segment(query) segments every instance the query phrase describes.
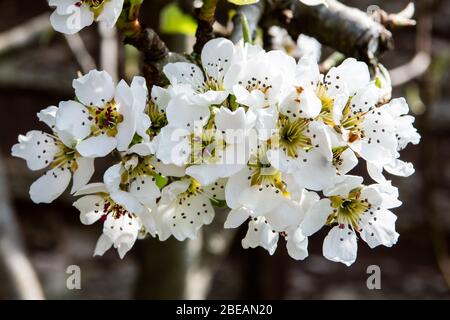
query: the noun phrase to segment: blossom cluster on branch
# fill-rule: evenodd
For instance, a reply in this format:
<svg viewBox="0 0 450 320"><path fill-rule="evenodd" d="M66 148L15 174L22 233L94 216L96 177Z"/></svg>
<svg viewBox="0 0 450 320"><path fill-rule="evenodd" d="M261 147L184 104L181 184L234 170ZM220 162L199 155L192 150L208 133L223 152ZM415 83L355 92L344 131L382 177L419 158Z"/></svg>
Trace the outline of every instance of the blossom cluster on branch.
<svg viewBox="0 0 450 320"><path fill-rule="evenodd" d="M138 239L151 236L163 241L172 236L181 241L195 238L202 227L211 223L215 217L214 206L226 206L230 209L224 228L236 228L247 222L248 230L241 244L245 248L262 247L273 255L281 236L285 241L289 255L301 261L308 256L308 238L322 228L330 229L323 243L323 256L330 260L350 265L356 260L358 237L372 248L379 245L392 246L399 236L395 229L396 216L389 210L399 206L398 191L385 177L384 173L407 177L414 172L412 164L400 160L400 151L410 143L417 144L420 139L405 99L401 98L379 105L384 90L377 79L371 79L368 66L350 57L322 76L314 56L306 54L297 61L281 50L265 51L259 46L241 42L235 44L223 37L206 42L198 61L168 63L163 71L170 83L167 87L152 86L150 94L142 77L135 77L129 86L123 79L116 85L105 71L92 71L74 80L75 99L44 108L37 117L49 127L48 132L30 131L12 148L12 155L25 159L30 170L49 170L30 187L30 198L37 203L50 203L62 194L73 178L71 193L80 198L74 203L83 224L103 223L103 232L97 243L94 254L101 255L111 247L116 248L122 258ZM102 182L90 183L94 170L94 159L114 155L115 163L104 172ZM373 183L364 183L363 177L351 173L359 162L363 162Z"/></svg>

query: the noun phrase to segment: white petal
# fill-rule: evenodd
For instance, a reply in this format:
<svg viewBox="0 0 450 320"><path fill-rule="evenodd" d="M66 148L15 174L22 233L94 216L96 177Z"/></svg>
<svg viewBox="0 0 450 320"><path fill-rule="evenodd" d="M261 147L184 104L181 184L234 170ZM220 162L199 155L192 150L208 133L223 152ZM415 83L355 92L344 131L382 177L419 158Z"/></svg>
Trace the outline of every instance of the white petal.
<svg viewBox="0 0 450 320"><path fill-rule="evenodd" d="M315 233L319 230L324 226L326 222L328 217L332 212L331 202L327 199L322 199L322 200L315 202L311 207L306 213L304 220L301 222L300 227L304 235L308 237Z"/></svg>
<svg viewBox="0 0 450 320"><path fill-rule="evenodd" d="M267 184L268 185L256 185L246 189L243 191L239 198L239 203L247 208L252 211L255 216L265 215L279 206L283 200L283 196L279 190Z"/></svg>
<svg viewBox="0 0 450 320"><path fill-rule="evenodd" d="M124 191L119 190L115 192L110 195L112 200L116 203L122 206L128 211L135 214L139 214L143 209L142 205L138 202L136 198L129 193Z"/></svg>
<svg viewBox="0 0 450 320"><path fill-rule="evenodd" d="M243 223L250 217L251 213L247 208L243 207L235 209L234 209L230 211L224 224L224 228L228 229L232 228L236 228L240 226Z"/></svg>
<svg viewBox="0 0 450 320"><path fill-rule="evenodd" d="M223 38L217 38L207 42L203 48L201 54L201 61L207 75L216 81L219 86L222 85L224 77L230 66L234 53L234 44L230 40Z"/></svg>
<svg viewBox="0 0 450 320"><path fill-rule="evenodd" d="M37 118L38 116L39 121L44 122L48 127L53 129L55 127L56 121L56 113L58 109L56 106L50 106L44 109L43 109L37 113Z"/></svg>
<svg viewBox="0 0 450 320"><path fill-rule="evenodd" d="M390 247L396 243L398 239L399 235L395 230L395 222L397 218L392 212L388 210L383 209L381 210L376 210L373 215L366 213L362 219L363 221L360 226L362 230L360 230L360 235L363 240L368 243L371 248L381 245L388 247Z"/></svg>
<svg viewBox="0 0 450 320"><path fill-rule="evenodd" d="M258 133L258 138L262 140L266 140L270 138L276 131L277 123L277 111L275 107L268 107L270 108L260 109L254 110L257 118L255 126Z"/></svg>
<svg viewBox="0 0 450 320"><path fill-rule="evenodd" d="M54 11L50 17L50 21L52 26L56 31L70 35L76 33L85 27L91 25L94 20L94 14L86 6L82 6L79 8L76 6L71 6L70 11L66 14L59 14L57 9Z"/></svg>
<svg viewBox="0 0 450 320"><path fill-rule="evenodd" d="M170 164L165 164L153 157L150 161L151 164L154 168L155 172L156 172L164 176L171 177L183 177L185 174L185 167L183 166L178 166Z"/></svg>
<svg viewBox="0 0 450 320"><path fill-rule="evenodd" d="M155 178L150 176L138 176L130 185L130 193L139 200L139 202L143 204L152 208L156 207L156 200L160 195L160 191L155 182Z"/></svg>
<svg viewBox="0 0 450 320"><path fill-rule="evenodd" d="M309 126L309 134L313 148L307 151L301 150L298 154L298 167L297 171L293 173L297 183L305 188L317 191L321 190L334 183L337 176L336 173L336 169L333 165L332 160L331 141L324 127L324 125L317 122L311 122Z"/></svg>
<svg viewBox="0 0 450 320"><path fill-rule="evenodd" d="M169 90L155 85L152 88L151 94L151 98L161 111L165 111L171 98L171 96Z"/></svg>
<svg viewBox="0 0 450 320"><path fill-rule="evenodd" d="M298 62L296 69L296 80L297 84L305 88L308 87L316 88L319 81L321 77L318 64L311 56L306 56L301 58Z"/></svg>
<svg viewBox="0 0 450 320"><path fill-rule="evenodd" d="M114 84L112 78L106 71L102 71L92 70L87 74L73 81L73 86L75 90L75 93L80 102L87 106L92 106L100 107L113 99L115 92Z"/></svg>
<svg viewBox="0 0 450 320"><path fill-rule="evenodd" d="M77 159L76 158L77 168L73 175L73 183L71 191L72 194L79 190L79 189L87 184L91 178L95 170L94 163L94 158L89 158L79 157Z"/></svg>
<svg viewBox="0 0 450 320"><path fill-rule="evenodd" d="M211 223L214 217L214 210L209 200L203 195L199 194L188 198L180 199L180 203L177 203L174 211L167 212L172 215L169 227L176 238L181 241L187 238L191 239L195 239L198 231L203 225L207 225Z"/></svg>
<svg viewBox="0 0 450 320"><path fill-rule="evenodd" d="M240 207L240 199L244 190L250 187L250 181L252 173L251 168L246 167L240 171L229 178L227 184L225 188L225 194L227 205L232 209Z"/></svg>
<svg viewBox="0 0 450 320"><path fill-rule="evenodd" d="M79 196L91 194L104 193L108 193L108 191L104 183L98 183L91 183L81 188L76 192L72 195L77 196Z"/></svg>
<svg viewBox="0 0 450 320"><path fill-rule="evenodd" d="M319 62L321 55L321 44L315 38L307 36L301 33L297 39L297 46L299 51L299 55L302 57L306 56L307 57L311 57L314 61ZM317 0L319 1L326 2L322 0L321 0Z"/></svg>
<svg viewBox="0 0 450 320"><path fill-rule="evenodd" d="M197 105L190 103L188 97L185 95L180 95L175 97L170 101L166 111L167 119L170 125L178 128L182 128L187 130L193 132L195 128L201 128L208 122L210 114L209 107Z"/></svg>
<svg viewBox="0 0 450 320"><path fill-rule="evenodd" d="M112 240L107 236L104 234L102 234L99 238L96 245L95 249L94 256L103 256L103 255L106 251L110 249L113 244Z"/></svg>
<svg viewBox="0 0 450 320"><path fill-rule="evenodd" d="M342 152L340 156L340 158L341 162L336 165L336 167L340 174L343 175L347 174L350 171L358 164L358 159L353 151L349 148Z"/></svg>
<svg viewBox="0 0 450 320"><path fill-rule="evenodd" d="M103 179L105 186L109 192L110 193L117 192L120 188L121 181L122 177L122 174L125 170L122 165L121 163L112 166L108 168L105 172L103 176Z"/></svg>
<svg viewBox="0 0 450 320"><path fill-rule="evenodd" d="M287 233L287 243L286 245L289 256L296 260L304 260L308 255L308 249L307 251L308 243L308 238L302 234L302 229L298 228L296 230Z"/></svg>
<svg viewBox="0 0 450 320"><path fill-rule="evenodd" d="M96 20L105 22L108 28L113 28L119 17L123 6L124 0L112 0L110 1L106 1L103 7L102 11Z"/></svg>
<svg viewBox="0 0 450 320"><path fill-rule="evenodd" d="M146 156L151 155L155 153L155 144L154 144L150 142L148 143L141 143L135 144L131 147L128 149L127 154L133 154L133 153L137 154L141 156Z"/></svg>
<svg viewBox="0 0 450 320"><path fill-rule="evenodd" d="M25 136L19 135L18 139L19 143L14 145L11 150L12 157L13 156L21 158L25 160L29 169L34 171L42 169L48 166L52 161L59 149L55 144L55 140L44 132L34 130L28 132Z"/></svg>
<svg viewBox="0 0 450 320"><path fill-rule="evenodd" d="M169 63L165 65L163 71L166 76L169 80L172 85L182 84L186 84L190 86L195 91L202 91L204 88L204 80L203 71L196 65L191 63L181 62L174 63Z"/></svg>
<svg viewBox="0 0 450 320"><path fill-rule="evenodd" d="M117 140L115 138L107 136L102 134L102 135L91 137L87 139L80 142L77 146L77 150L82 156L87 157L94 158L99 157L103 157L107 155L114 150L117 144Z"/></svg>
<svg viewBox="0 0 450 320"><path fill-rule="evenodd" d="M79 103L75 101L64 101L59 103L59 108L56 114L56 127L58 130L67 132L78 139L84 139L90 134L91 130L91 122L89 119L89 113L86 107Z"/></svg>
<svg viewBox="0 0 450 320"><path fill-rule="evenodd" d="M175 181L163 188L161 192L161 198L160 203L163 204L169 204L175 201L180 194L184 192L188 189L190 185L190 181L186 180L178 180L180 181Z"/></svg>
<svg viewBox="0 0 450 320"><path fill-rule="evenodd" d="M94 223L99 220L104 213L103 210L104 198L100 196L96 195L89 195L81 198L72 204L80 211L80 218L81 222L85 225L90 225Z"/></svg>
<svg viewBox="0 0 450 320"><path fill-rule="evenodd" d="M340 262L348 266L349 266L355 262L357 254L357 242L355 232L347 227L348 226L340 225L332 228L326 237L323 244L323 253L324 257L332 261L336 262Z"/></svg>
<svg viewBox="0 0 450 320"><path fill-rule="evenodd" d="M363 182L363 178L359 176L347 175L343 176L339 176L335 181L335 184L323 190L324 195L327 196L338 196L347 197L350 191L358 187L360 187Z"/></svg>
<svg viewBox="0 0 450 320"><path fill-rule="evenodd" d="M227 182L227 179L220 179L210 185L202 186L203 191L203 195L207 197L212 200L217 201L225 200L225 186Z"/></svg>
<svg viewBox="0 0 450 320"><path fill-rule="evenodd" d="M321 100L318 98L312 88L308 88L303 89L299 92L295 87L292 87L289 92L280 103L280 111L285 115L293 119L297 117L306 118L314 118L318 116L321 110L322 106Z"/></svg>
<svg viewBox="0 0 450 320"><path fill-rule="evenodd" d="M335 89L336 85L343 83L346 87L350 95L354 95L359 88L363 87L369 83L370 79L370 75L368 67L364 62L358 61L353 58L347 58L337 67L331 68L327 75L325 79L327 82L331 82L330 89Z"/></svg>
<svg viewBox="0 0 450 320"><path fill-rule="evenodd" d="M290 226L299 224L302 217L302 212L301 208L298 203L284 197L277 205L274 209L264 215L266 219L273 229L279 232L286 230Z"/></svg>
<svg viewBox="0 0 450 320"><path fill-rule="evenodd" d="M29 193L32 201L36 203L51 203L63 193L69 184L71 179L71 175L70 170L62 168L56 168L48 171L31 185Z"/></svg>
<svg viewBox="0 0 450 320"><path fill-rule="evenodd" d="M185 129L178 128L170 126L163 127L157 137L160 139L156 153L157 158L161 160L165 164L174 164L180 167L188 163L189 158L191 153L191 147L188 135L189 135L189 131Z"/></svg>
<svg viewBox="0 0 450 320"><path fill-rule="evenodd" d="M260 218L255 218L250 221L247 233L244 239L242 239L242 245L244 249L250 248L254 248L258 246L262 247L268 251L271 256L274 253L277 247L277 243L279 238L279 234L277 232L273 232L270 227L265 221L264 217L258 217Z"/></svg>

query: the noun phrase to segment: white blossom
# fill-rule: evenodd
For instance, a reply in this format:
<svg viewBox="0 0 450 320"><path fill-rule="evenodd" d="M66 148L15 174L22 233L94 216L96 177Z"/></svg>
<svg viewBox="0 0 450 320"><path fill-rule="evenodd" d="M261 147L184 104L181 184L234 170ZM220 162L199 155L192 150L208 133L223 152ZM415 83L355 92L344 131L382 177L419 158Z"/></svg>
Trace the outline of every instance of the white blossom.
<svg viewBox="0 0 450 320"><path fill-rule="evenodd" d="M56 8L49 19L54 29L59 32L67 34L73 34L90 25L95 21L104 23L109 28L113 28L119 17L123 6L124 0L49 0L49 5Z"/></svg>

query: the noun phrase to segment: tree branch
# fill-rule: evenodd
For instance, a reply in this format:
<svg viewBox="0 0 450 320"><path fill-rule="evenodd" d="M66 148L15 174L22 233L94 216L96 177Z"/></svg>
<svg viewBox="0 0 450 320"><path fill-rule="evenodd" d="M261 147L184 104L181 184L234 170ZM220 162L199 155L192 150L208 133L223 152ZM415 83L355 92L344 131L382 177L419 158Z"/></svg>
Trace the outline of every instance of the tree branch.
<svg viewBox="0 0 450 320"><path fill-rule="evenodd" d="M384 26L370 18L366 13L358 9L349 7L334 0L327 0L328 6L321 5L315 6L308 6L303 4L297 0L280 0L275 2L273 8L278 19L278 24L286 29L295 40L301 33L317 38L323 44L332 47L347 56L351 56L365 61L374 64L380 55L387 50L393 48L393 40L391 32L387 30Z"/></svg>
<svg viewBox="0 0 450 320"><path fill-rule="evenodd" d="M169 50L165 44L154 30L146 27L139 20L139 12L142 1L130 0L126 0L123 9L121 16L117 24L118 28L123 34L125 36L124 43L132 45L142 52L144 56L143 74L146 79L149 90L155 84L160 84L162 80L160 67L157 63L169 56Z"/></svg>
<svg viewBox="0 0 450 320"><path fill-rule="evenodd" d="M196 36L196 42L194 46L194 52L200 54L202 49L206 42L214 38L213 25L215 21L215 13L218 0L205 0L202 6L197 12L197 22L198 24L195 36Z"/></svg>

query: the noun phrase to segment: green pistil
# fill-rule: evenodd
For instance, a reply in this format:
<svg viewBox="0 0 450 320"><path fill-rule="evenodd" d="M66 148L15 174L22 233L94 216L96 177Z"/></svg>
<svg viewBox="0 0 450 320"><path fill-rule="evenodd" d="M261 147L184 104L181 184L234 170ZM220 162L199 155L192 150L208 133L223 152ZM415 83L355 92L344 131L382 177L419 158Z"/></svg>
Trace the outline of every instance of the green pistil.
<svg viewBox="0 0 450 320"><path fill-rule="evenodd" d="M147 132L149 135L152 140L160 131L160 130L168 124L167 118L165 113L158 108L156 104L152 101L148 104L148 115L151 121L151 125Z"/></svg>
<svg viewBox="0 0 450 320"><path fill-rule="evenodd" d="M200 135L193 133L191 136L191 144L192 148L191 159L191 163L195 164L204 163L217 163L220 159L220 151L224 149L226 145L224 140L221 139L217 140L217 133L214 129L209 129L209 122L204 131L202 131Z"/></svg>
<svg viewBox="0 0 450 320"><path fill-rule="evenodd" d="M151 163L151 159L150 155L145 157L138 157L138 162L138 164L134 167L129 170L125 170L122 175L121 180L121 186L125 189L131 181L141 176L153 176L156 181L156 177L158 174L154 171L154 167ZM123 162L125 163L133 157L137 157L138 156L132 155L134 156L125 156Z"/></svg>
<svg viewBox="0 0 450 320"><path fill-rule="evenodd" d="M55 138L56 142L56 146L57 146L59 150L56 154L54 158L52 163L50 165L51 168L64 167L62 168L68 167L71 172L75 172L77 170L78 166L76 160L76 159L78 155L76 151L66 146L61 140Z"/></svg>
<svg viewBox="0 0 450 320"><path fill-rule="evenodd" d="M94 120L91 130L94 136L99 135L103 133L110 137L116 136L118 131L117 127L119 123L123 122L123 117L118 111L115 103L116 102L112 101L107 103L103 108L89 108L90 120Z"/></svg>
<svg viewBox="0 0 450 320"><path fill-rule="evenodd" d="M279 120L279 144L282 149L288 156L293 157L298 157L298 150L301 149L308 150L311 146L311 139L304 134L307 130L308 120L304 119L299 119L292 121L287 117L282 116Z"/></svg>
<svg viewBox="0 0 450 320"><path fill-rule="evenodd" d="M347 144L346 146L341 146L332 148L333 156L333 165L335 166L342 165L343 161L341 157L344 151L348 149L348 148Z"/></svg>
<svg viewBox="0 0 450 320"><path fill-rule="evenodd" d="M274 187L279 190L275 192L281 192L284 196L289 197L289 193L286 188L286 184L282 181L281 172L271 166L267 159L266 155L265 150L260 149L258 153L258 160L247 165L253 169L252 175L249 177L251 186L259 186L268 185Z"/></svg>
<svg viewBox="0 0 450 320"><path fill-rule="evenodd" d="M347 198L339 196L334 196L330 197L331 202L334 209L333 214L329 220L329 222L337 222L341 224L348 224L352 225L355 230L359 230L358 224L361 216L364 212L371 208L371 205L364 199L360 199L360 189L352 190Z"/></svg>
<svg viewBox="0 0 450 320"><path fill-rule="evenodd" d="M94 14L95 19L97 19L103 10L104 9L104 5L110 0L81 0L77 3L80 7L83 3L87 5L89 8Z"/></svg>

